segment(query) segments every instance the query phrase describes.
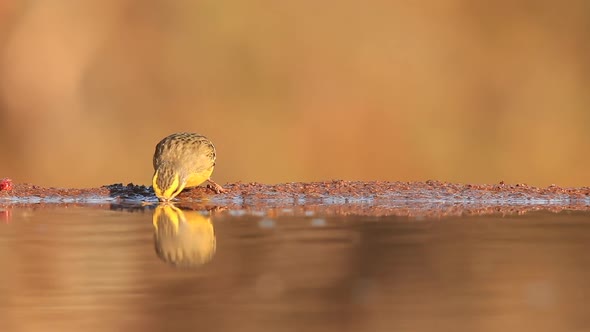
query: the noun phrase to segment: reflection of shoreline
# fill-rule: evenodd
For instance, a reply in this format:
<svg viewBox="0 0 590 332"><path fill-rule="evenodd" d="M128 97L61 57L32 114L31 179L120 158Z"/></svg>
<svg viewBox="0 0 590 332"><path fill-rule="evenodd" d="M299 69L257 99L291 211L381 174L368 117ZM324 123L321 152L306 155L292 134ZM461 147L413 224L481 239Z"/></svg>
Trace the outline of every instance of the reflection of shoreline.
<svg viewBox="0 0 590 332"><path fill-rule="evenodd" d="M2 221L4 223L8 224L11 222L12 216L12 210L9 208L5 208L7 209L0 208L0 221Z"/></svg>
<svg viewBox="0 0 590 332"><path fill-rule="evenodd" d="M178 267L195 267L200 266L210 261L214 256L216 249L216 240L212 223L209 216L205 216L198 211L192 210L182 210L171 204L163 204L157 206L153 214L154 236L155 250L159 258L166 262Z"/></svg>
<svg viewBox="0 0 590 332"><path fill-rule="evenodd" d="M459 202L452 200L417 201L409 200L391 200L387 202L376 201L368 202L339 202L329 201L324 203L288 201L228 201L190 202L180 201L175 205L180 205L184 208L219 212L224 211L223 216L257 216L266 215L274 217L285 216L348 216L352 215L377 217L394 216L417 218L440 218L454 217L466 215L495 216L517 215L543 213L565 214L576 213L583 214L590 211L590 207L587 203L563 200L552 203L541 204L537 203L504 203L491 201L465 201ZM142 202L132 201L134 202L110 203L110 209L115 211L136 212L143 213L154 209L156 204L146 204ZM11 206L30 207L38 208L39 204L19 205L11 204ZM41 206L61 207L61 204L54 203ZM89 206L84 204L68 204L62 206Z"/></svg>

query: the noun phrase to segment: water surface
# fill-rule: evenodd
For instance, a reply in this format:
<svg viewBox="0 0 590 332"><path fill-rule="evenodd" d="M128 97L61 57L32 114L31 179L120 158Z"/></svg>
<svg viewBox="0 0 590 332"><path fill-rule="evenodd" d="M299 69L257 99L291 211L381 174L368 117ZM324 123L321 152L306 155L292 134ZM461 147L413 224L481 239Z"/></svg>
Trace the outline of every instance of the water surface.
<svg viewBox="0 0 590 332"><path fill-rule="evenodd" d="M224 210L181 210L174 207L119 209L95 205L68 207L57 205L41 208L15 206L0 216L0 323L4 331L334 331L582 331L590 329L586 299L590 297L590 220L588 212L532 212L522 215L502 215L447 217L434 219L397 216L376 217L294 212L287 209L278 214L266 211Z"/></svg>

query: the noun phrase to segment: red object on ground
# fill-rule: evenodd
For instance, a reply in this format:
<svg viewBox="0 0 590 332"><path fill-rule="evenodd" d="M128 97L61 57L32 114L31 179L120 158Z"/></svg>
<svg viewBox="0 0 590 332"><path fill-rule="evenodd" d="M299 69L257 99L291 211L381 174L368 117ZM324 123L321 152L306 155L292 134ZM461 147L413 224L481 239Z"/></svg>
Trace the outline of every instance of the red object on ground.
<svg viewBox="0 0 590 332"><path fill-rule="evenodd" d="M0 180L0 191L5 190L11 190L13 189L12 180L8 178L4 178Z"/></svg>

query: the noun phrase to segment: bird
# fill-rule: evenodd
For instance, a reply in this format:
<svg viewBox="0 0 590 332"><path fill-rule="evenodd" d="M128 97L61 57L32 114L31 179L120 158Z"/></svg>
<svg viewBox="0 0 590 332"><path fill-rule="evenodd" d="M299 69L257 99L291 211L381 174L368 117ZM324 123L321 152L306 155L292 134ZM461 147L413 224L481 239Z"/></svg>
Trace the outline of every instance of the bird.
<svg viewBox="0 0 590 332"><path fill-rule="evenodd" d="M207 186L212 189L216 194L226 192L224 188L212 180L211 177L216 161L216 151L212 142L204 136L196 133L182 132L178 132L170 135L164 138L156 145L153 159L154 173L152 181L154 192L160 201L170 201L175 197L185 188L198 186L207 181L211 185Z"/></svg>

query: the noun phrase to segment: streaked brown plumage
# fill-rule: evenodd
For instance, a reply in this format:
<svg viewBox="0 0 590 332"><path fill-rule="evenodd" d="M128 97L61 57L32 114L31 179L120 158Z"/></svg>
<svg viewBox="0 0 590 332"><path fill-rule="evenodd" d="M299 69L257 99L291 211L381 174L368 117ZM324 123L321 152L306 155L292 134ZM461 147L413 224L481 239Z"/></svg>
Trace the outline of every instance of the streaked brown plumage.
<svg viewBox="0 0 590 332"><path fill-rule="evenodd" d="M153 161L154 170L153 183L153 187L157 197L161 200L166 201L173 199L176 196L186 187L192 187L197 186L207 181L211 184L212 189L217 193L225 191L222 187L210 179L212 173L215 165L216 155L215 147L209 139L202 135L191 133L182 132L170 135L161 140L156 146Z"/></svg>

